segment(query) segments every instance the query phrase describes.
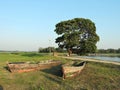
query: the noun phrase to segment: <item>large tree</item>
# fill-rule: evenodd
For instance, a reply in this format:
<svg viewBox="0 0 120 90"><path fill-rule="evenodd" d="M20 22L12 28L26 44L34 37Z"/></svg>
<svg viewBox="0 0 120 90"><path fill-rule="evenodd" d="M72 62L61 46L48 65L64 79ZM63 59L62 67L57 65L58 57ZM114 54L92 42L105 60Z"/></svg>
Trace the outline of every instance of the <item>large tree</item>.
<svg viewBox="0 0 120 90"><path fill-rule="evenodd" d="M99 41L99 37L96 33L96 28L94 22L93 23L90 19L80 18L73 18L75 19L59 22L61 23L56 24L55 32L59 35L57 39L56 37L56 43L58 43L58 46L61 48L65 48L69 51L68 52L70 56L70 53L74 52L78 54L94 53L95 52L97 48L96 45L97 41Z"/></svg>

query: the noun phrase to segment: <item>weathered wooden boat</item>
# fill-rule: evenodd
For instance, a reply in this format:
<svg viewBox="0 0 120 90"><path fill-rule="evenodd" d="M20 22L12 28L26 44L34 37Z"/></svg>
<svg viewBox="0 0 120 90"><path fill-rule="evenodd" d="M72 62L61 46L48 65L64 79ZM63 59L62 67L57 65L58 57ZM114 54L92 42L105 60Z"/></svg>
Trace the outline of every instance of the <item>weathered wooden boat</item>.
<svg viewBox="0 0 120 90"><path fill-rule="evenodd" d="M60 62L62 61L54 60L48 60L46 61L42 61L35 63L37 62L16 62L8 63L7 65L10 72L20 72L18 73L23 72L27 72L31 71L40 70L47 69L51 67L56 66L62 63Z"/></svg>
<svg viewBox="0 0 120 90"><path fill-rule="evenodd" d="M74 77L80 74L80 73L83 69L85 66L86 62L85 61L83 62L74 62L67 64L69 63L62 65L63 79L70 78L70 77Z"/></svg>

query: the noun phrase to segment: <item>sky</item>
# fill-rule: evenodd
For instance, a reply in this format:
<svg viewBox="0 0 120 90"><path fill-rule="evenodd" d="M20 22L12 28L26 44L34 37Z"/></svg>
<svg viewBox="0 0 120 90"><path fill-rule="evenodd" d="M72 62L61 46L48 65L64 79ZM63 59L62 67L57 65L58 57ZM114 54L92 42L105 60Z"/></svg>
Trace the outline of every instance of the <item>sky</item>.
<svg viewBox="0 0 120 90"><path fill-rule="evenodd" d="M96 31L99 37L100 37L100 41L97 44L98 49L106 49L111 48L116 49L120 48L120 0L0 0L0 50L10 50L15 51L13 50L24 51L37 51L41 47L43 48L51 46L55 47L59 46L55 43L55 39L59 36L54 32L55 28L55 25L58 23L62 21L69 20L75 18L86 18L91 20L95 23L96 27Z"/></svg>

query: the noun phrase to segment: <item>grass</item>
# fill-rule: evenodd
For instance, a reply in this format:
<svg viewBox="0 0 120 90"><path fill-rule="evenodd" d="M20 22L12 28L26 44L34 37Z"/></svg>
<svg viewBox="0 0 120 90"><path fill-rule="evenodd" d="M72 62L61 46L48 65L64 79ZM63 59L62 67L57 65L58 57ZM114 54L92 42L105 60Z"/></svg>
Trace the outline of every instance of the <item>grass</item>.
<svg viewBox="0 0 120 90"><path fill-rule="evenodd" d="M10 72L6 70L6 62L31 61L35 61L35 62L43 60L48 60L52 59L57 60L62 60L63 63L70 61L71 60L65 59L64 60L59 57L54 57L49 54L29 53L0 53L0 90L2 90L2 88L5 90L119 90L120 88L120 66L110 64L106 64L93 62L87 62L87 63L84 69L81 73L81 74L74 78L63 80L62 77L61 66L59 65L46 70L30 72L26 73L10 73Z"/></svg>

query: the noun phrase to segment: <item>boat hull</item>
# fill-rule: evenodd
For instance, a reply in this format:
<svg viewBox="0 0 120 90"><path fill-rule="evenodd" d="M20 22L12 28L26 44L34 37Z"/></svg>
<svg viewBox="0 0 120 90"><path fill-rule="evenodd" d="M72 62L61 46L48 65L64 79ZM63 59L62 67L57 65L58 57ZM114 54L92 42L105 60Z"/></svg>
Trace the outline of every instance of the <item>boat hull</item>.
<svg viewBox="0 0 120 90"><path fill-rule="evenodd" d="M70 65L66 64L62 66L63 78L64 79L72 77L74 77L80 74L80 72L84 69L86 62L81 62L80 64L76 66L74 65Z"/></svg>
<svg viewBox="0 0 120 90"><path fill-rule="evenodd" d="M51 60L47 61L42 61L38 63L22 62L12 63L8 63L7 65L10 72L19 72L17 73L26 72L35 71L40 70L47 69L51 67L56 66L60 64L61 64L61 62L56 60Z"/></svg>

